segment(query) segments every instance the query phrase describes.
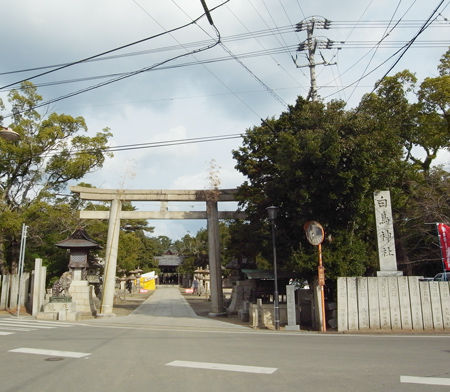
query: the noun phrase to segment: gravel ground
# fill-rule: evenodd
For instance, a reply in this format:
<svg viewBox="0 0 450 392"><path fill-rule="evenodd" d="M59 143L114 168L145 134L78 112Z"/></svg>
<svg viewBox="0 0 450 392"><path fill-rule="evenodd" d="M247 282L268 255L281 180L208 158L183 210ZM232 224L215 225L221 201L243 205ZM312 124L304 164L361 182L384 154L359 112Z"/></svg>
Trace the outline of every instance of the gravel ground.
<svg viewBox="0 0 450 392"><path fill-rule="evenodd" d="M180 291L183 296L187 301L197 315L203 317L208 317L208 313L211 312L211 302L203 296L201 296L190 294L185 294L184 289L180 289ZM239 319L237 315L229 315L222 317L214 317L214 319L219 321L231 323L244 326L249 327L249 322L244 322Z"/></svg>
<svg viewBox="0 0 450 392"><path fill-rule="evenodd" d="M135 309L150 296L152 295L153 291L149 291L148 293L139 294L127 295L124 300L118 299L120 298L115 298L113 306L113 312L118 316L125 316L131 313ZM14 309L4 310L0 310L0 315L17 315L17 308ZM20 312L20 316L31 316L31 314L24 308L26 307L21 307Z"/></svg>
<svg viewBox="0 0 450 392"><path fill-rule="evenodd" d="M113 305L113 313L117 316L125 316L129 314L133 311L140 305L148 298L152 295L154 291L148 291L150 292L139 294L139 293L127 295L124 300L120 299L116 297Z"/></svg>

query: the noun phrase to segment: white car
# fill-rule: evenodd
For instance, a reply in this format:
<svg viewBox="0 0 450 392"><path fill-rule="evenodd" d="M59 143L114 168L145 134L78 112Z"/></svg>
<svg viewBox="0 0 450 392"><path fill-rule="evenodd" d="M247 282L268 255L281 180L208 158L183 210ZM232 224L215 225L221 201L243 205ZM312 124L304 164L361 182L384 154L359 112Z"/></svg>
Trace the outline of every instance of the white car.
<svg viewBox="0 0 450 392"><path fill-rule="evenodd" d="M433 279L435 281L449 281L450 275L450 271L446 272L442 272L437 274Z"/></svg>

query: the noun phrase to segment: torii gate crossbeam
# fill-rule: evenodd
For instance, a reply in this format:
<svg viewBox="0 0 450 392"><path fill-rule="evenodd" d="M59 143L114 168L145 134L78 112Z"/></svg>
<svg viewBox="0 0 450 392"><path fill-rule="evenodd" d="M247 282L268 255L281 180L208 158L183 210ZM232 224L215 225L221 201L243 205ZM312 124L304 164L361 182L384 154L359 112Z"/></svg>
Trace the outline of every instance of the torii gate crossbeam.
<svg viewBox="0 0 450 392"><path fill-rule="evenodd" d="M240 212L224 211L218 212L218 201L236 201L236 189L192 190L139 190L103 189L74 186L70 188L72 192L78 193L82 200L107 201L111 203L110 211L80 211L80 219L109 219L107 242L106 249L103 291L100 315L108 316L112 315L116 273L120 226L120 219L207 219L209 264L210 268L211 303L211 309L210 316L216 316L224 313L218 223L218 219L242 219L246 216ZM161 211L122 211L122 201L161 201ZM206 201L206 211L167 211L167 201Z"/></svg>

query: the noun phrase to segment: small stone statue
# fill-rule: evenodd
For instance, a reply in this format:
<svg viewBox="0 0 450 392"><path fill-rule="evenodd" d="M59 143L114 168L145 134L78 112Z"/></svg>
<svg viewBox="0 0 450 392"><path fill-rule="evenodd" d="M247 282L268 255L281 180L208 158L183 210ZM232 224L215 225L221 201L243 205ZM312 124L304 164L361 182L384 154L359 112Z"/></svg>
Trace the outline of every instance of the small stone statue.
<svg viewBox="0 0 450 392"><path fill-rule="evenodd" d="M70 271L65 271L62 275L54 284L52 288L52 296L68 296L69 294L69 290L68 292L72 279L72 275Z"/></svg>

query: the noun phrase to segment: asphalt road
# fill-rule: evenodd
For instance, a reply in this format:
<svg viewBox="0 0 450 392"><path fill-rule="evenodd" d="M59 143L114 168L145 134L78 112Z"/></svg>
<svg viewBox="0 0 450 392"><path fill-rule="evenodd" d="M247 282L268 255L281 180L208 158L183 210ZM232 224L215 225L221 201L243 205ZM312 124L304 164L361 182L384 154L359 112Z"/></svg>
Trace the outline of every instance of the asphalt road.
<svg viewBox="0 0 450 392"><path fill-rule="evenodd" d="M248 328L196 316L176 289L158 289L147 301L130 316L76 323L62 323L38 322L30 319L12 320L8 317L0 318L0 392L19 391L139 391L334 391L450 391L450 336L400 335L349 335L294 332L255 331ZM430 385L431 381L444 385Z"/></svg>

